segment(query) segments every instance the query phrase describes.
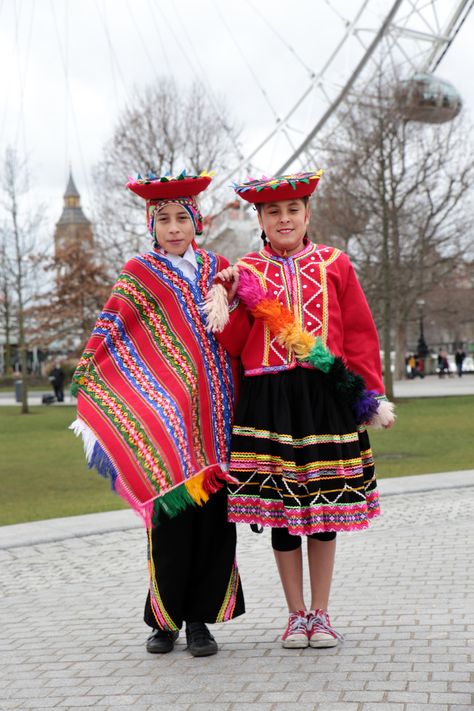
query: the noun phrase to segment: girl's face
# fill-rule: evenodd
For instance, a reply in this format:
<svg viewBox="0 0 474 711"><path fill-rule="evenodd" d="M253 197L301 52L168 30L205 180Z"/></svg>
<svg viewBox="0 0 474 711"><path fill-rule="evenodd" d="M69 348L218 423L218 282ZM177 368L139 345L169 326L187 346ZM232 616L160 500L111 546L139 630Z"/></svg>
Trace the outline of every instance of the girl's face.
<svg viewBox="0 0 474 711"><path fill-rule="evenodd" d="M177 204L167 204L155 215L155 237L158 244L163 250L170 254L177 256L182 256L195 237L194 227L188 212L181 206Z"/></svg>
<svg viewBox="0 0 474 711"><path fill-rule="evenodd" d="M258 215L260 225L272 247L276 252L290 256L296 253L302 249L310 214L309 204L305 205L302 199L277 201L273 203L264 203Z"/></svg>

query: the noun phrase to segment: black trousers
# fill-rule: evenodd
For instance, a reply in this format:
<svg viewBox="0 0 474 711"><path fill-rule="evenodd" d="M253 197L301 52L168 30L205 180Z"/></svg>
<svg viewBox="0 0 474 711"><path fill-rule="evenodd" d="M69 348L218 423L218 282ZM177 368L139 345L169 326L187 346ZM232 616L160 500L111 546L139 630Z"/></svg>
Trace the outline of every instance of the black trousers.
<svg viewBox="0 0 474 711"><path fill-rule="evenodd" d="M63 402L64 400L64 394L63 387L64 386L60 385L53 384L53 388L58 402Z"/></svg>
<svg viewBox="0 0 474 711"><path fill-rule="evenodd" d="M171 519L162 513L158 524L149 534L150 587L145 606L144 620L149 627L173 630L181 628L183 621L199 621L209 623L226 621L244 613L245 609L241 583L235 559L236 531L235 525L227 521L227 494L224 488L212 495L204 506L192 506Z"/></svg>

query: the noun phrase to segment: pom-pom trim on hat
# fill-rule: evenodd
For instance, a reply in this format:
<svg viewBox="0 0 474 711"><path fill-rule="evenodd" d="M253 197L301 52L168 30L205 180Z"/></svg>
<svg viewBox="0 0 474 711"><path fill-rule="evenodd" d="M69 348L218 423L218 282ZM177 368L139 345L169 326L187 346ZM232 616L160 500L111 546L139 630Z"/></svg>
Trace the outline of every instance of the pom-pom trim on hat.
<svg viewBox="0 0 474 711"><path fill-rule="evenodd" d="M208 187L212 180L214 172L203 171L198 175L188 175L184 169L178 175L174 177L169 174L162 176L158 176L149 171L145 177L138 174L136 178L129 177L126 187L134 193L147 200L173 199L177 198L195 196L202 192Z"/></svg>
<svg viewBox="0 0 474 711"><path fill-rule="evenodd" d="M239 184L234 182L233 187L238 196L251 203L261 203L306 197L313 193L323 173L323 169L316 172L302 172L269 178L263 175L261 179L251 179Z"/></svg>

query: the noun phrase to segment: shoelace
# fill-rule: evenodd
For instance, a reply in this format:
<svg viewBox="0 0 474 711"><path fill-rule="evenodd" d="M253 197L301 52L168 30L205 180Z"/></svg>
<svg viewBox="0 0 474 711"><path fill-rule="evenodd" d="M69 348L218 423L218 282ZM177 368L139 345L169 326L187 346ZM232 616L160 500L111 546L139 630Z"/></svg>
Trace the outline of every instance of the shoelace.
<svg viewBox="0 0 474 711"><path fill-rule="evenodd" d="M308 625L311 629L311 627L316 626L318 631L326 632L337 638L338 640L343 641L344 639L343 635L339 633L332 627L330 623L328 614L321 610L317 610L317 611L309 613L308 618Z"/></svg>
<svg viewBox="0 0 474 711"><path fill-rule="evenodd" d="M306 635L307 631L306 617L302 614L298 612L290 614L288 626L288 635L291 634L300 633Z"/></svg>

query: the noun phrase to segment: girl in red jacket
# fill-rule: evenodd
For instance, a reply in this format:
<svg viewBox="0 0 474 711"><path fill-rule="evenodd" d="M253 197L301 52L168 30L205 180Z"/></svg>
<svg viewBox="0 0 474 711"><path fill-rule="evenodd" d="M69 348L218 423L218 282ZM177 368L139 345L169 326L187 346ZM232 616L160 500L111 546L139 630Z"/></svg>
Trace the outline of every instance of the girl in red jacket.
<svg viewBox="0 0 474 711"><path fill-rule="evenodd" d="M229 521L271 527L272 545L290 615L282 640L284 647L335 647L339 636L331 625L327 611L338 532L364 529L380 511L373 459L365 424L388 428L394 423L393 407L384 396L378 338L369 307L348 257L336 248L310 242L306 234L310 215L309 198L320 178L321 171L252 181L235 186L237 195L256 206L264 243L263 250L245 255L237 264L222 271L206 302L209 327L232 356L240 356L245 373L233 427L230 473L235 479L229 490ZM309 611L303 597L301 535L307 536L311 597Z"/></svg>

